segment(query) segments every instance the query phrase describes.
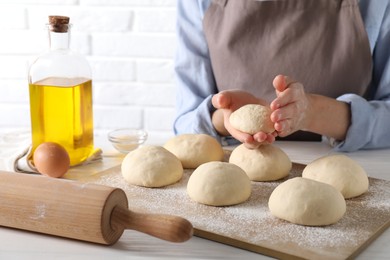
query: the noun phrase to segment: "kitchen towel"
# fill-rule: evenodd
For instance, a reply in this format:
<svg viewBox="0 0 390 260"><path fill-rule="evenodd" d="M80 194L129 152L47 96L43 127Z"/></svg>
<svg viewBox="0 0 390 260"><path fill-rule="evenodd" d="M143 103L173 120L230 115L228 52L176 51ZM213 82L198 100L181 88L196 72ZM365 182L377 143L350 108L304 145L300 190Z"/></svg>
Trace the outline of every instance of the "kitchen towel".
<svg viewBox="0 0 390 260"><path fill-rule="evenodd" d="M3 158L0 162L0 169L8 171L18 172L25 173L38 173L38 172L32 163L31 159L29 159L29 155L31 151L31 133L24 131L19 131L0 135L0 158ZM89 158L81 164L88 164L102 159L102 150L98 147Z"/></svg>

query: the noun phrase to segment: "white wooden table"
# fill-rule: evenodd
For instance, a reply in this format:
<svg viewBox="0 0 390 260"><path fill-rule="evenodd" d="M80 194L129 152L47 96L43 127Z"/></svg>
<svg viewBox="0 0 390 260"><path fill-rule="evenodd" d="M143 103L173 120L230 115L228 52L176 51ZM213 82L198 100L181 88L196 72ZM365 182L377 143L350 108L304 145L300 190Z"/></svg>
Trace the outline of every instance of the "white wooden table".
<svg viewBox="0 0 390 260"><path fill-rule="evenodd" d="M23 231L0 227L0 259L75 259L154 259L159 258L164 259L270 259L268 257L222 244L200 238L194 237L181 245L160 240L135 231L125 231L119 241L113 246L105 246L71 240ZM390 180L390 149L382 150L360 151L346 154L361 164L370 177ZM277 142L276 145L280 147L288 154L292 161L306 164L319 157L332 152L330 147L324 143L298 142ZM388 229L357 257L360 259L390 259L390 229ZM114 152L103 139L99 140L105 152L102 167L110 167L121 162L122 156ZM91 165L82 169L73 170L68 176L72 178L81 172L89 172ZM9 154L6 149L12 150L9 145L5 145L0 142L0 157ZM0 171L2 166L0 158Z"/></svg>

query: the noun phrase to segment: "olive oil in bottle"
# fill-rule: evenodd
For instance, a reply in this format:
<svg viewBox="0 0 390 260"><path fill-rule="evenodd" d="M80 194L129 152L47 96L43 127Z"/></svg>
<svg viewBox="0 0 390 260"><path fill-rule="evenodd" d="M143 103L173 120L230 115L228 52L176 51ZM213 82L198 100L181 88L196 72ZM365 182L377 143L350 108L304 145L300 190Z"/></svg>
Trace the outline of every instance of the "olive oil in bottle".
<svg viewBox="0 0 390 260"><path fill-rule="evenodd" d="M29 76L30 109L31 119L32 143L32 151L34 151L38 145L44 142L56 142L63 146L69 154L72 166L81 163L87 159L94 151L93 140L92 84L90 67L84 57L73 52L69 48L70 25L68 17L56 16L50 16L48 26L50 46L50 50L39 57L30 67Z"/></svg>

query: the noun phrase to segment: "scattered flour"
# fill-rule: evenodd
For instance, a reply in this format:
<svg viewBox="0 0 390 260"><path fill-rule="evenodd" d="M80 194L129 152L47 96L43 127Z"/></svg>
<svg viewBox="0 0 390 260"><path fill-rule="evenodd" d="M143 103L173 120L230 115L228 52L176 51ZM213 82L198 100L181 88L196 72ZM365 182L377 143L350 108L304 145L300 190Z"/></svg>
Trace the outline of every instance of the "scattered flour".
<svg viewBox="0 0 390 260"><path fill-rule="evenodd" d="M290 247L309 252L315 252L319 254L334 254L347 251L350 255L382 226L390 221L390 185L388 181L374 179L370 179L370 187L367 193L359 197L347 200L347 212L339 222L333 225L322 227L311 227L292 224L272 216L268 209L268 199L274 188L284 180L269 182L252 182L252 193L248 201L241 204L227 207L216 207L199 204L190 199L186 191L186 185L192 170L185 170L183 177L178 183L162 188L147 188L129 185L125 182L120 173L120 167L88 181L94 183L121 188L125 191L128 197L130 210L141 212L171 214L181 216L191 221L196 229L211 232L235 241L241 241L258 246L268 248L275 248L288 251ZM300 175L303 166L294 164L289 178Z"/></svg>

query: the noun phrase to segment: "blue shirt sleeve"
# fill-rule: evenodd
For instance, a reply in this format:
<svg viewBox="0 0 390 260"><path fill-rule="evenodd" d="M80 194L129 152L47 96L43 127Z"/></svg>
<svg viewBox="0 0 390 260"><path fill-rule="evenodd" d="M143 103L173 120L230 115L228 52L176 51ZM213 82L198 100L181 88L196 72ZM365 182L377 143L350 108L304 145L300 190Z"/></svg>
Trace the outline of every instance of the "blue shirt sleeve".
<svg viewBox="0 0 390 260"><path fill-rule="evenodd" d="M367 32L373 57L373 79L370 88L370 92L367 100L357 95L351 94L346 94L339 97L338 100L346 102L350 104L351 112L351 123L345 140L336 144L335 150L342 151L354 151L360 149L369 149L390 147L390 46L390 5L388 0L384 1L377 1L364 0L360 1L361 12Z"/></svg>
<svg viewBox="0 0 390 260"><path fill-rule="evenodd" d="M213 74L206 40L203 31L203 16L211 1L179 0L177 3L177 22L176 26L177 40L175 63L176 88L177 93L176 106L177 115L174 124L174 130L175 134L191 133L206 133L220 139L211 122L211 115L215 110L211 103L212 95L217 93L216 83Z"/></svg>

